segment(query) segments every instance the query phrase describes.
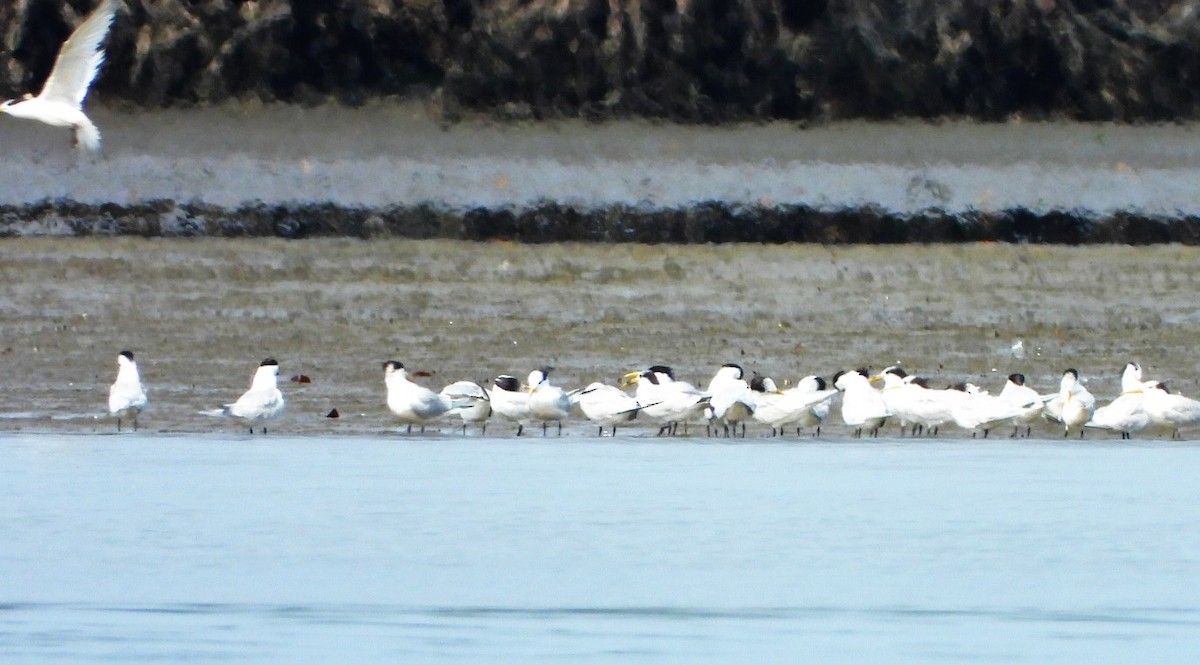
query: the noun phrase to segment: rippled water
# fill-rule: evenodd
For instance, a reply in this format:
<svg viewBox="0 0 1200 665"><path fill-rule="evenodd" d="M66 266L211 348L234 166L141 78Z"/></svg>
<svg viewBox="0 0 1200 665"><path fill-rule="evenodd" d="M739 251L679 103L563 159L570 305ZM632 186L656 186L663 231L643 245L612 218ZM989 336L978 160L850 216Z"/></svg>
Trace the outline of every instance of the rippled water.
<svg viewBox="0 0 1200 665"><path fill-rule="evenodd" d="M514 662L604 660L671 662L771 660L809 656L828 662L1077 662L1180 661L1200 648L1200 610L1193 583L1200 575L1200 448L1190 444L1090 442L714 442L642 438L547 440L432 438L6 435L0 438L0 531L0 660L6 662L157 661L316 662L374 660Z"/></svg>

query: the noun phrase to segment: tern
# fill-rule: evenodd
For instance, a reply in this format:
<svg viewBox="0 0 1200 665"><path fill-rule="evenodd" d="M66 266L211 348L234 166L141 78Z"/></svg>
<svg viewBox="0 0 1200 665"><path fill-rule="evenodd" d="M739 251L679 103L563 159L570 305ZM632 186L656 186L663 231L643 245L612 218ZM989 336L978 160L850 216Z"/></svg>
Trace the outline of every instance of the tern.
<svg viewBox="0 0 1200 665"><path fill-rule="evenodd" d="M461 394L457 384L448 385L440 395L420 384L413 383L408 377L408 372L400 360L390 360L383 364L383 382L388 388L388 407L402 425L408 425L408 431L413 432L413 425L421 425L421 433L425 433L425 423L457 409L473 406L480 402L487 403L487 394L475 384L465 381L480 391L463 390ZM418 372L418 376L429 376L424 372ZM451 390L452 395L446 395L445 390Z"/></svg>
<svg viewBox="0 0 1200 665"><path fill-rule="evenodd" d="M824 406L827 415L828 402L837 391L824 389L824 381L818 377L806 377L801 386L781 391L772 378L755 375L750 382L750 387L754 394L755 407L753 420L772 426L772 436L783 433L784 427L794 425L819 426L820 419L814 409Z"/></svg>
<svg viewBox="0 0 1200 665"><path fill-rule="evenodd" d="M923 379L909 375L901 367L893 366L884 370L879 376L884 384L881 394L888 409L900 422L902 435L907 426L911 425L911 435L923 432L936 436L941 425L954 420L953 411L964 393L953 390L930 389L925 384Z"/></svg>
<svg viewBox="0 0 1200 665"><path fill-rule="evenodd" d="M599 436L604 436L604 427L611 427L611 436L616 436L616 427L633 421L642 407L636 398L617 387L598 382L595 382L571 395L572 402L578 404L585 417L599 425Z"/></svg>
<svg viewBox="0 0 1200 665"><path fill-rule="evenodd" d="M818 394L824 396L823 400L819 402L805 413L801 417L796 423L798 436L801 432L801 428L814 428L814 436L820 436L821 426L830 412L833 397L839 392L835 389L829 387L822 377L811 375L799 379L795 388L785 389L784 393L796 392L812 394L815 398Z"/></svg>
<svg viewBox="0 0 1200 665"><path fill-rule="evenodd" d="M1001 425L1014 424L1023 419L1027 419L1041 411L1043 402L1040 396L1022 404L1017 403L1010 397L993 396L970 383L956 384L951 392L959 393L959 400L953 405L952 414L954 422L960 427L972 432L972 437L976 437L976 430L983 431L983 438L987 438L991 430Z"/></svg>
<svg viewBox="0 0 1200 665"><path fill-rule="evenodd" d="M250 423L250 434L254 433L253 423L267 421L280 415L285 409L285 400L277 385L279 370L278 362L273 358L267 358L260 363L252 379L250 388L233 403L226 405L221 409L203 412L204 415L221 416L230 416L242 419ZM264 423L261 432L266 435L267 429Z"/></svg>
<svg viewBox="0 0 1200 665"><path fill-rule="evenodd" d="M0 112L19 118L35 120L57 127L69 127L73 129L73 147L77 146L89 153L99 152L101 141L100 132L84 113L82 107L89 89L105 59L105 54L101 46L110 28L119 5L118 0L102 0L96 9L83 21L63 44L51 72L37 96L25 95L22 99L9 100L0 105Z"/></svg>
<svg viewBox="0 0 1200 665"><path fill-rule="evenodd" d="M137 431L137 416L147 403L147 399L132 351L124 350L117 355L118 373L115 381L110 387L108 404L110 414L117 417L117 431L121 432L122 417L131 418L133 425L133 431Z"/></svg>
<svg viewBox="0 0 1200 665"><path fill-rule="evenodd" d="M737 364L727 363L717 371L708 386L707 393L710 397L709 406L706 412L711 425L715 423L722 426L726 437L729 437L731 424L736 437L738 425L742 424L742 436L745 437L745 421L752 417L756 407L754 394L744 379L744 370Z"/></svg>
<svg viewBox="0 0 1200 665"><path fill-rule="evenodd" d="M1063 421L1062 413L1065 401L1065 397L1060 393L1055 393L1044 403L1043 416L1050 421L1059 423ZM1095 410L1096 397L1078 380L1078 374L1072 368L1066 372L1075 372L1075 379L1072 384L1071 395L1088 410Z"/></svg>
<svg viewBox="0 0 1200 665"><path fill-rule="evenodd" d="M1180 438L1180 427L1200 424L1200 401L1177 394L1170 393L1164 383L1156 381L1150 381L1145 384L1143 406L1155 426L1167 426L1172 428L1172 438Z"/></svg>
<svg viewBox="0 0 1200 665"><path fill-rule="evenodd" d="M1072 368L1065 371L1060 382L1059 401L1061 405L1060 420L1064 427L1064 438L1070 435L1073 430L1078 430L1081 439L1084 435L1083 425L1091 419L1094 411L1094 396L1090 403L1084 400L1080 393L1080 387L1077 370Z"/></svg>
<svg viewBox="0 0 1200 665"><path fill-rule="evenodd" d="M1014 429L1011 437L1014 438L1019 434L1020 428L1024 424L1026 438L1030 435L1033 422L1041 416L1045 405L1037 391L1026 385L1026 378L1024 374L1014 373L1009 375L1007 380L998 397L1015 405L1028 407L1024 414L1014 419Z"/></svg>
<svg viewBox="0 0 1200 665"><path fill-rule="evenodd" d="M490 392L492 411L507 420L518 423L517 436L521 436L526 425L532 423L532 417L529 407L529 392L527 388L523 388L517 378L510 375L499 375L494 380L494 388Z"/></svg>
<svg viewBox="0 0 1200 665"><path fill-rule="evenodd" d="M658 435L674 434L680 422L684 423L686 433L686 424L701 415L707 407L710 397L688 382L675 380L673 371L669 366L655 365L643 371L626 374L622 379L622 385L636 385L636 398L643 406L642 413L648 418L662 424Z"/></svg>
<svg viewBox="0 0 1200 665"><path fill-rule="evenodd" d="M383 363L385 385L387 392L386 403L399 422L408 425L407 431L411 433L413 424L421 425L422 434L426 423L443 415L455 407L454 401L410 380L406 369L400 361L390 360Z"/></svg>
<svg viewBox="0 0 1200 665"><path fill-rule="evenodd" d="M462 419L462 431L465 436L469 424L480 424L482 434L486 433L487 420L493 414L489 392L479 384L469 381L458 381L443 388L440 395L451 400L455 405L452 411Z"/></svg>
<svg viewBox="0 0 1200 665"><path fill-rule="evenodd" d="M1152 424L1152 419L1144 407L1145 394L1141 367L1131 362L1126 365L1122 373L1121 384L1122 393L1106 406L1096 409L1090 420L1085 423L1085 427L1105 429L1120 433L1123 440L1130 439L1132 434L1148 427Z"/></svg>
<svg viewBox="0 0 1200 665"><path fill-rule="evenodd" d="M865 429L872 437L877 436L887 417L891 415L880 392L871 386L872 381L878 381L882 377L869 377L865 368L851 371L839 372L833 377L833 385L843 392L841 410L843 421L847 425L855 428L855 438L861 437Z"/></svg>
<svg viewBox="0 0 1200 665"><path fill-rule="evenodd" d="M549 383L549 373L554 368L544 367L530 372L527 380L530 390L528 401L528 406L531 416L542 421L544 437L546 434L548 421L556 421L558 426L558 436L562 431L562 421L570 416L571 400L565 391Z"/></svg>

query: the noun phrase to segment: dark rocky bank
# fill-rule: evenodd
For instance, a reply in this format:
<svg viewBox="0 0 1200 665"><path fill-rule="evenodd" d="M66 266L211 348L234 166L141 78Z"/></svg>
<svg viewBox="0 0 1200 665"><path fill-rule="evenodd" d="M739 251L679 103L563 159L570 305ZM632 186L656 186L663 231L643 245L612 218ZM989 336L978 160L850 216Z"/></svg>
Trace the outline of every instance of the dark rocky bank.
<svg viewBox="0 0 1200 665"><path fill-rule="evenodd" d="M95 89L104 104L155 108L251 99L306 104L333 100L352 105L389 96L429 96L445 120L472 112L509 117L653 117L688 122L965 117L993 120L1015 117L1126 121L1196 120L1200 114L1200 1L1004 0L989 3L930 0L809 0L565 0L561 2L509 0L454 0L411 2L352 0L283 0L188 2L181 0L125 0L108 44L108 62ZM39 88L61 43L94 2L90 0L32 0L0 6L0 33L6 61L0 69L0 94L13 95Z"/></svg>
<svg viewBox="0 0 1200 665"><path fill-rule="evenodd" d="M422 205L366 209L323 204L252 204L233 209L203 204L180 204L167 200L132 205L90 205L61 201L19 206L0 206L0 237L30 235L179 237L278 237L292 239L323 237L492 240L532 243L563 242L626 242L687 244L731 242L853 244L997 242L1060 244L1112 243L1138 245L1165 243L1200 244L1200 217L1158 217L1123 212L1102 216L1070 211L1038 213L1024 209L954 214L931 210L905 215L869 207L828 212L798 205L763 207L708 202L681 209L644 210L626 205L584 210L551 202L518 210L481 208L458 210Z"/></svg>

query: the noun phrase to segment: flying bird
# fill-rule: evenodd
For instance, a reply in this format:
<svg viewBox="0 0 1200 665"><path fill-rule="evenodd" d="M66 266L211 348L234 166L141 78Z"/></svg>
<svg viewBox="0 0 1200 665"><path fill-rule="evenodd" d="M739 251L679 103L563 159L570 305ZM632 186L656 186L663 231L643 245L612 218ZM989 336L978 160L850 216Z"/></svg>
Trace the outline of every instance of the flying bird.
<svg viewBox="0 0 1200 665"><path fill-rule="evenodd" d="M118 0L102 0L98 6L76 29L61 47L53 68L37 97L26 94L22 99L9 100L0 105L0 112L19 118L35 120L57 127L69 127L73 129L73 147L79 147L89 153L99 152L101 142L100 132L82 110L83 102L106 56L101 46L109 30L119 6Z"/></svg>

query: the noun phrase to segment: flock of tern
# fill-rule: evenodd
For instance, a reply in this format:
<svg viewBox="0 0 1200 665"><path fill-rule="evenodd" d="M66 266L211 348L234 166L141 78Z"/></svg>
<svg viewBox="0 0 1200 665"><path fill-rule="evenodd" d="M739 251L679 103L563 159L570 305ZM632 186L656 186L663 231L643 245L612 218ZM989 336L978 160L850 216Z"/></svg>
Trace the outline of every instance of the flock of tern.
<svg viewBox="0 0 1200 665"><path fill-rule="evenodd" d="M437 391L415 382L402 362L393 359L383 364L386 404L396 421L410 432L444 418L457 418L464 434L473 425L483 433L493 416L516 426L516 435L539 423L545 437L552 423L561 436L563 421L582 417L598 426L597 434L615 436L617 428L643 423L658 427L658 435L686 434L689 425L704 424L707 435L745 435L748 422L770 427L772 437L793 429L818 435L837 402L841 420L857 437L878 435L887 422L898 424L900 436L937 435L942 427L953 425L975 437L1011 427L1011 436L1030 435L1035 422L1050 422L1066 436L1083 436L1087 429L1107 430L1127 439L1139 431L1155 428L1179 438L1180 428L1200 424L1200 401L1169 392L1163 381L1145 380L1137 363L1126 364L1121 379L1121 393L1105 406L1097 408L1096 399L1083 385L1075 368L1064 371L1057 391L1042 394L1027 385L1023 374L1013 373L996 396L970 382L939 389L895 366L873 375L862 369L840 372L829 381L811 375L782 390L772 378L755 374L747 382L743 368L733 363L720 366L704 390L677 378L670 366L658 365L624 375L617 386L597 382L569 391L550 382L551 367L532 370L523 385L515 376L499 375L488 388L471 381L456 381ZM278 386L279 364L270 357L258 365L249 389L234 402L201 414L238 418L253 427L283 414L285 401ZM109 411L120 429L125 418L137 428L137 417L148 402L132 352L123 351L117 357L118 373L109 393Z"/></svg>
<svg viewBox="0 0 1200 665"><path fill-rule="evenodd" d="M1148 428L1168 429L1176 437L1180 427L1200 424L1200 401L1170 393L1162 382L1144 380L1139 366L1130 362L1122 374L1122 393L1100 409L1073 368L1063 373L1058 392L1043 395L1025 385L1025 376L1013 373L997 396L969 383L936 390L895 366L873 375L861 369L837 374L829 386L821 377L809 376L782 391L771 378L755 376L747 383L741 367L729 363L718 370L705 390L677 379L670 367L659 365L624 376L621 387L597 383L569 392L549 382L550 367L532 371L523 386L515 376L499 375L488 389L469 381L455 382L438 393L411 380L403 364L392 360L384 364L387 405L400 423L421 426L450 414L460 418L464 429L475 423L482 428L493 415L516 424L518 436L529 425L541 423L544 435L552 422L561 434L562 422L579 413L610 433L638 418L660 425L659 434L675 434L680 426L703 421L710 431L743 433L749 421L770 426L773 435L793 427L818 432L839 393L841 418L857 435L876 435L888 420L899 423L903 432L936 434L941 426L952 424L977 436L1005 426L1028 435L1034 423L1042 419L1059 424L1065 437L1093 428L1120 433L1123 439ZM118 0L103 0L65 41L39 94L0 103L0 113L73 129L74 144L89 154L100 150L100 132L83 111L83 102L106 57L102 46L118 10ZM277 384L279 368L275 359L266 359L257 367L250 389L235 402L205 414L239 418L255 426L281 414L285 403ZM118 375L109 395L109 412L116 417L119 431L124 419L131 419L134 429L147 400L131 351L118 355ZM634 395L623 390L636 385Z"/></svg>

